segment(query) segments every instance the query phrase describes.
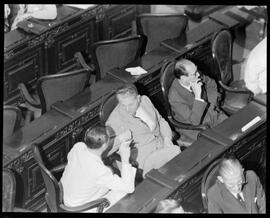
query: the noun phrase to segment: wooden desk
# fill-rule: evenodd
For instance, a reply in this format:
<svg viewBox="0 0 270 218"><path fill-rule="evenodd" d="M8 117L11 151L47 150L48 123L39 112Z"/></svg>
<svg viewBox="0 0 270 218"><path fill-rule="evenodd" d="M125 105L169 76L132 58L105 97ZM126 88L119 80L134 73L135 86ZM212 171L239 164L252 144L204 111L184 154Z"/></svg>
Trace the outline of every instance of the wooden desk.
<svg viewBox="0 0 270 218"><path fill-rule="evenodd" d="M55 146L56 134L59 131L69 123L71 119L52 110L50 110L42 116L24 127L15 132L12 136L3 139L3 167L12 169L14 171L16 179L16 198L15 206L31 210L38 210L45 207L45 203L44 199L45 189L44 184L40 169L32 155L31 147L31 143L44 141L43 149L45 150L45 154L50 162L55 165L66 162L67 153L73 145L71 139L67 138L60 139L65 142Z"/></svg>
<svg viewBox="0 0 270 218"><path fill-rule="evenodd" d="M57 18L52 21L44 21L33 19L32 20L45 28L44 32L38 35L27 33L19 29L14 30L5 34L4 47L4 104L15 104L19 102L19 91L17 88L18 84L22 82L26 84L30 90L35 89L37 79L44 75L66 72L72 70L76 67L76 62L74 58L74 54L79 51L84 53L91 61L91 47L93 43L102 40L114 39L131 35L132 29L132 24L139 13L146 13L150 11L150 5L110 5L95 5L84 10L73 8L66 6L62 6L57 9Z"/></svg>
<svg viewBox="0 0 270 218"><path fill-rule="evenodd" d="M218 158L229 152L235 153L241 161L246 169L250 169L250 162L255 165L260 164L260 157L263 153L261 148L266 146L265 140L266 138L266 119L264 119L252 128L249 128L242 137L238 137L233 142L231 139L224 141L225 138L233 134L232 132L237 132L244 122L243 117L251 117L259 115L264 116L266 108L252 101L247 107L241 110L214 128L206 130L192 145L162 167L157 170L152 170L146 174L146 179L136 188L134 193L125 197L109 209L107 213L123 212L127 213L136 211L137 212L152 212L160 200L167 198L177 199L183 202L197 204L197 207L202 208L202 204L200 194L200 187L203 174L209 165ZM178 187L170 194L166 196L166 194L160 195L160 198L153 198L154 194L153 193L149 195L145 194L145 190L153 190L156 186L153 181L163 183L163 187L167 185L166 181L174 181L178 183ZM216 133L219 132L219 134L215 134L217 139L213 140L208 137L212 132ZM256 163L253 158L252 160L253 155L257 157ZM160 193L162 189L161 190L156 193ZM173 188L174 186L169 186Z"/></svg>
<svg viewBox="0 0 270 218"><path fill-rule="evenodd" d="M161 45L173 50L182 54L188 49L192 49L193 47L197 46L202 43L202 41L210 40L213 34L218 31L224 27L223 25L215 21L211 20L206 20L205 22L201 23L196 27L192 29L186 33L186 37L182 38L168 39L161 42ZM185 47L186 45L190 45L191 47L189 48Z"/></svg>
<svg viewBox="0 0 270 218"><path fill-rule="evenodd" d="M83 115L88 112L89 112L89 108L93 109L93 118L94 117L98 116L98 114L99 106L103 99L110 93L120 87L123 82L110 75L107 75L101 80L93 84L88 88L82 92L76 95L65 101L57 102L52 105L51 108L71 118L71 119L78 118L78 117Z"/></svg>
<svg viewBox="0 0 270 218"><path fill-rule="evenodd" d="M255 95L253 98L254 101L261 104L265 106L267 106L267 94L257 94L259 95Z"/></svg>

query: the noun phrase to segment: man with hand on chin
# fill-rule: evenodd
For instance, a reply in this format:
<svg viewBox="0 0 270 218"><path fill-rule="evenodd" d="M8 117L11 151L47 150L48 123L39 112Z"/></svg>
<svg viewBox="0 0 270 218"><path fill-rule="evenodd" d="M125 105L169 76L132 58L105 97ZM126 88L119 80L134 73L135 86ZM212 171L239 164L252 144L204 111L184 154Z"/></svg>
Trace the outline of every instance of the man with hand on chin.
<svg viewBox="0 0 270 218"><path fill-rule="evenodd" d="M181 59L176 61L174 71L175 78L170 88L168 96L172 111L175 115L174 117L180 122L187 123L195 125L203 124L212 127L216 125L226 119L227 117L218 107L218 95L216 82L212 79L205 75L202 75L198 70L197 66L192 62L186 59ZM181 134L182 140L187 140L187 139L192 141L196 140L199 132L194 130L177 129Z"/></svg>

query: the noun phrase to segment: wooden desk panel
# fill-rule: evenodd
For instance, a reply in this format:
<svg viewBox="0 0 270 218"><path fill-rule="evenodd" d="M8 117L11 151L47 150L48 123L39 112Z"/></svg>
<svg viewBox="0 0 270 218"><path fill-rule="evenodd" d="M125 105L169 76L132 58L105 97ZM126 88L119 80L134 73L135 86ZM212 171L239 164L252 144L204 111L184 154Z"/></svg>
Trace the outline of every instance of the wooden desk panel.
<svg viewBox="0 0 270 218"><path fill-rule="evenodd" d="M71 119L52 110L50 110L42 116L24 127L15 132L12 136L8 137L3 140L3 167L12 169L15 175L16 181L16 197L15 206L16 206L31 210L38 210L45 206L44 196L45 192L44 184L40 169L39 168L33 157L31 149L31 143L36 142L43 141L49 145L45 148L46 150L45 154L53 165L57 165L66 161L67 153L71 147L69 143L70 139L68 138L63 139L66 143L56 147L51 144L55 139L55 133L60 130L69 123Z"/></svg>

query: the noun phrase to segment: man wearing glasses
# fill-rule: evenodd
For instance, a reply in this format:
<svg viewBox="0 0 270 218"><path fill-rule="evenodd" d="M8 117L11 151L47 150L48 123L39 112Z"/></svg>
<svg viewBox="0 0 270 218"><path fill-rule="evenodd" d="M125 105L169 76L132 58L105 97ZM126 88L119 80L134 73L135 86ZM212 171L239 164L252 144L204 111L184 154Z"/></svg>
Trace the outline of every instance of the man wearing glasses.
<svg viewBox="0 0 270 218"><path fill-rule="evenodd" d="M220 162L219 169L219 174L217 177L216 183L210 188L207 195L208 197L208 212L211 213L266 213L265 202L265 194L262 186L258 177L255 172L250 170L244 171L239 161L235 157L231 156L232 157L226 157Z"/></svg>
<svg viewBox="0 0 270 218"><path fill-rule="evenodd" d="M212 79L205 75L201 74L198 70L196 65L192 62L186 59L179 59L175 64L174 72L175 78L170 88L169 93L168 99L171 106L172 111L175 115L174 117L180 122L187 123L195 125L203 124L212 127L216 125L226 119L227 117L223 112L219 110L218 105L218 95L216 82ZM191 139L191 141L196 140L199 132L200 131L177 129L181 133L181 137L186 136L186 138L181 138L185 141Z"/></svg>

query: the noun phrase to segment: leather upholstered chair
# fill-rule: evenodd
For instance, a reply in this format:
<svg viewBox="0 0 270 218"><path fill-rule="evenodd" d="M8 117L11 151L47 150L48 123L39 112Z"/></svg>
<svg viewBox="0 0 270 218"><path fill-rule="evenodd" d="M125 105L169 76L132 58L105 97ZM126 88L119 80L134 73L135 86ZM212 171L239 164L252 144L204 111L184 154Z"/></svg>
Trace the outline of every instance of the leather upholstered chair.
<svg viewBox="0 0 270 218"><path fill-rule="evenodd" d="M218 159L216 160L210 164L210 165L206 170L204 173L201 184L201 194L204 210L206 213L208 210L208 202L207 193L210 187L211 187L215 184L218 174L219 162L220 164L221 159Z"/></svg>
<svg viewBox="0 0 270 218"><path fill-rule="evenodd" d="M217 82L218 82L219 88L222 94L221 103L221 107L226 113L230 115L236 112L240 109L246 106L253 97L253 93L246 88L244 80L237 80L233 81L232 62L232 36L229 30L223 29L215 34L212 39L211 43L212 55L214 62L214 71L213 73Z"/></svg>
<svg viewBox="0 0 270 218"><path fill-rule="evenodd" d="M144 52L146 43L144 36L137 35L133 36L117 39L102 41L97 42L92 45L92 56L94 64L96 71L96 79L97 81L101 79L105 76L108 71L114 68L122 68L126 66L130 63L141 57Z"/></svg>
<svg viewBox="0 0 270 218"><path fill-rule="evenodd" d="M43 179L45 184L46 192L45 197L47 205L48 211L51 212L81 212L89 210L95 208L97 208L98 212L103 212L104 208L109 206L110 205L109 201L105 198L100 198L96 200L91 201L80 206L72 207L65 206L63 202L63 190L61 182L58 182L55 176L54 176L56 173L63 172L64 168L65 168L65 164L62 164L53 168L49 170L45 165L42 158L38 144L34 143L30 146L32 146L32 150L34 158L36 161L41 171Z"/></svg>
<svg viewBox="0 0 270 218"><path fill-rule="evenodd" d="M4 105L3 109L4 114L3 119L4 117L3 128L3 138L4 138L13 134L21 125L22 117L22 113L20 109L18 107L9 105Z"/></svg>
<svg viewBox="0 0 270 218"><path fill-rule="evenodd" d="M155 13L157 14L144 13L146 14L141 14L137 16L136 21L137 29L137 33L141 35L145 35L147 38L146 53L150 51L159 46L161 42L167 39L180 37L184 35L187 29L188 23L188 18L186 15L182 14L163 14Z"/></svg>
<svg viewBox="0 0 270 218"><path fill-rule="evenodd" d="M166 110L168 119L171 125L175 127L177 131L177 129L197 130L200 131L207 129L207 126L205 125L195 125L184 123L178 121L174 118L174 114L171 108L168 98L169 90L174 79L175 79L174 72L174 65L175 65L174 61L169 61L162 66L160 80L161 89L164 101L164 106Z"/></svg>
<svg viewBox="0 0 270 218"><path fill-rule="evenodd" d="M88 84L90 76L90 73L84 69L78 70L64 73L48 75L40 77L37 81L37 92L39 100L35 100L29 93L26 87L22 82L18 86L21 96L28 105L30 105L30 111L32 107L37 108L41 108L41 114L42 114L49 110L51 105L57 101L63 101L68 99L78 93L84 90Z"/></svg>
<svg viewBox="0 0 270 218"><path fill-rule="evenodd" d="M28 210L22 208L14 207L16 194L16 182L14 174L12 170L10 169L4 168L2 172L2 212L32 212Z"/></svg>

